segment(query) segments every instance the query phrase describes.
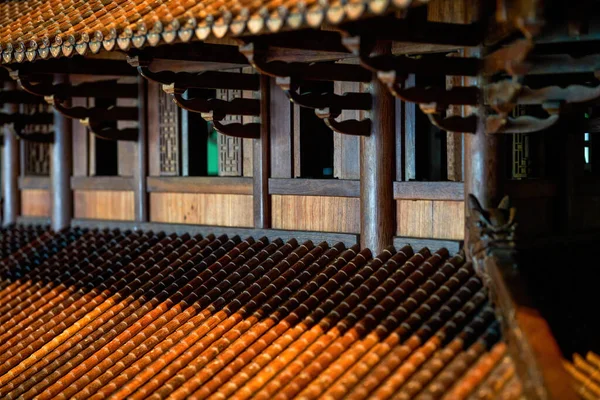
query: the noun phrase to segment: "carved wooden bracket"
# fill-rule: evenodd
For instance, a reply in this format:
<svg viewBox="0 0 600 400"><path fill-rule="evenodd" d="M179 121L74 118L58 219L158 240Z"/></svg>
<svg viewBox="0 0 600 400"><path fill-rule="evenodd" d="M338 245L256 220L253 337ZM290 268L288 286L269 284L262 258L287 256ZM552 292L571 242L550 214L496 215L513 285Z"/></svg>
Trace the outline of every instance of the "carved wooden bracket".
<svg viewBox="0 0 600 400"><path fill-rule="evenodd" d="M53 123L53 115L50 113L37 113L29 115L23 114L10 114L0 113L0 124L7 124L11 123L16 124L37 124L39 125L48 124L48 125Z"/></svg>
<svg viewBox="0 0 600 400"><path fill-rule="evenodd" d="M237 98L229 101L214 98L184 97L184 93L189 93L188 89L223 89L256 91L260 90L260 76L255 74L234 73L226 72L208 71L197 73L164 71L156 72L149 70L150 60L139 56L127 57L130 65L135 66L140 74L146 79L161 84L164 91L169 94L173 95L173 101L181 108L191 112L200 113L205 120L211 121L216 130L225 135L243 138L260 138L260 123L248 123L244 124L236 123L223 124L226 117L231 115L260 116L260 101L256 99Z"/></svg>
<svg viewBox="0 0 600 400"><path fill-rule="evenodd" d="M333 131L338 133L356 136L369 136L371 131L371 125L372 123L370 119L337 121L336 119L341 114L341 110L335 110L330 108L316 109L315 114L324 121L327 126Z"/></svg>
<svg viewBox="0 0 600 400"><path fill-rule="evenodd" d="M299 106L314 109L317 116L322 119L329 128L334 131L339 133L353 135L366 136L370 135L371 123L370 119L360 120L354 120L338 121L335 119L341 115L342 110L370 110L372 106L372 96L368 93L346 93L339 95L330 92L320 93L310 93L300 94L297 92L299 85L292 77L285 77L283 78L277 78L276 82L284 91L290 100Z"/></svg>
<svg viewBox="0 0 600 400"><path fill-rule="evenodd" d="M381 55L371 56L376 44L375 37L361 36L347 36L342 39L342 43L357 57L364 68L377 73L394 71L397 77L406 76L409 74L432 75L446 75L477 76L482 66L482 59L471 57L443 57L436 56L415 58L407 56Z"/></svg>
<svg viewBox="0 0 600 400"><path fill-rule="evenodd" d="M362 120L336 121L342 110L370 110L372 106L371 94L365 93L346 93L342 95L337 95L333 93L313 93L299 94L297 91L302 81L339 81L370 82L372 78L372 73L358 65L351 64L286 62L278 61L267 61L266 52L266 46L254 43L249 43L240 47L240 51L246 56L253 67L263 74L275 77L277 85L282 88L290 100L299 106L314 109L317 116L322 119L329 128L336 132L354 135L369 135L371 124L369 120Z"/></svg>
<svg viewBox="0 0 600 400"><path fill-rule="evenodd" d="M91 107L93 108L77 107L67 107L59 100L52 96L47 96L46 99L60 114L72 119L77 119L84 125L88 127L93 134L99 137L110 140L133 141L137 141L138 135L138 128L132 128L120 129L106 126L106 122L127 121L138 121L138 107L122 107L114 106L107 108Z"/></svg>
<svg viewBox="0 0 600 400"><path fill-rule="evenodd" d="M14 124L14 131L17 136L18 137L23 140L36 143L54 143L54 132L43 133L39 132L23 132L24 127L20 127Z"/></svg>
<svg viewBox="0 0 600 400"><path fill-rule="evenodd" d="M255 91L259 90L259 76L255 74L249 74L214 71L205 71L197 73L184 72L162 71L155 72L150 69L150 64L149 60L137 56L133 57L128 57L128 61L131 65L136 67L140 75L146 79L163 85L168 93L177 92L182 93L189 88L222 89L249 90Z"/></svg>
<svg viewBox="0 0 600 400"><path fill-rule="evenodd" d="M256 139L260 138L260 130L261 126L260 123L245 123L247 124L235 123L223 124L221 120L212 120L214 128L219 132L225 135L234 137L252 139Z"/></svg>
<svg viewBox="0 0 600 400"><path fill-rule="evenodd" d="M517 82L509 80L506 80L487 85L484 89L484 101L499 113L510 113L517 104L528 105L533 105L537 104L542 105L557 102L564 104L581 104L593 102L600 98L600 85L593 87L578 85L571 85L564 88L557 86L550 86L538 89L532 89Z"/></svg>
<svg viewBox="0 0 600 400"><path fill-rule="evenodd" d="M0 92L0 104L40 104L44 103L44 100L38 96L34 95L23 90L4 90Z"/></svg>
<svg viewBox="0 0 600 400"><path fill-rule="evenodd" d="M88 108L84 107L68 107L63 104L62 101L54 96L48 96L44 99L51 105L61 114L69 118L81 120L91 118L91 119L107 121L138 121L138 107L130 107L112 106L107 108L95 107Z"/></svg>
<svg viewBox="0 0 600 400"><path fill-rule="evenodd" d="M88 127L91 132L96 136L104 139L116 141L137 141L139 132L137 128L131 128L119 129L112 127L105 126L106 120L93 118L86 118L79 121L84 125Z"/></svg>
<svg viewBox="0 0 600 400"><path fill-rule="evenodd" d="M520 134L540 132L553 126L558 122L560 118L558 114L548 116L550 117L543 119L530 116L523 116L515 118L510 118L497 115L487 116L485 125L486 133L491 134Z"/></svg>
<svg viewBox="0 0 600 400"><path fill-rule="evenodd" d="M60 99L68 99L74 97L119 98L137 98L138 92L137 84L123 84L119 83L115 80L111 80L94 82L86 82L75 85L67 84L63 83L59 84L54 84L49 80L37 82L27 75L23 76L19 75L17 71L12 71L11 75L19 84L23 90L33 95L42 97L53 96Z"/></svg>
<svg viewBox="0 0 600 400"><path fill-rule="evenodd" d="M252 66L262 74L274 77L288 77L292 76L296 79L300 80L333 81L370 82L372 78L371 73L359 65L334 63L307 63L297 62L267 61L267 46L255 43L249 43L244 45L240 46L240 52L246 56Z"/></svg>
<svg viewBox="0 0 600 400"><path fill-rule="evenodd" d="M27 126L36 125L49 125L53 123L53 115L48 113L22 114L8 114L0 113L0 125L7 124L11 124L16 135L20 138L27 141L43 143L52 143L54 139L54 135L52 132L48 133L34 132L25 132Z"/></svg>

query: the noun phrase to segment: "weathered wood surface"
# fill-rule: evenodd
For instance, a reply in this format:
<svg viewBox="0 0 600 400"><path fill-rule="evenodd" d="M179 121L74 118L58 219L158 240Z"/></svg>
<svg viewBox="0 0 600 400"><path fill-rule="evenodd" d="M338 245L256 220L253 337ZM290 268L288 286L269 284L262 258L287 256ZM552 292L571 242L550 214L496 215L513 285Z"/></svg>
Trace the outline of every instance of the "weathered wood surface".
<svg viewBox="0 0 600 400"><path fill-rule="evenodd" d="M357 198L313 196L272 195L272 216L273 228L280 229L333 232L360 233L360 200Z"/></svg>
<svg viewBox="0 0 600 400"><path fill-rule="evenodd" d="M35 217L51 217L52 200L50 192L44 189L23 189L21 192L21 215Z"/></svg>
<svg viewBox="0 0 600 400"><path fill-rule="evenodd" d="M514 267L515 261L508 257L493 255L485 259L485 269L490 276L494 299L497 305L509 351L514 361L524 387L524 393L527 398L561 400L577 399L570 380L563 366L563 358L557 344L547 323L534 305L529 295L521 274Z"/></svg>
<svg viewBox="0 0 600 400"><path fill-rule="evenodd" d="M463 240L464 236L464 206L462 201L428 200L397 200L397 235L401 236L425 238Z"/></svg>
<svg viewBox="0 0 600 400"><path fill-rule="evenodd" d="M133 177L107 176L101 176L85 177L73 176L71 179L71 185L73 190L89 190L112 191L127 191L134 190L135 183Z"/></svg>
<svg viewBox="0 0 600 400"><path fill-rule="evenodd" d="M368 248L378 254L386 247L392 244L395 230L395 205L393 199L393 187L395 160L395 100L385 85L374 75L370 90L373 100L370 118L372 120L370 136L360 138L360 166L361 188L360 206L361 224L361 247ZM376 55L386 55L391 53L390 43L380 43L376 50Z"/></svg>
<svg viewBox="0 0 600 400"><path fill-rule="evenodd" d="M49 177L35 176L20 176L18 179L18 187L20 190L29 189L38 189L49 190L51 185L51 181Z"/></svg>
<svg viewBox="0 0 600 400"><path fill-rule="evenodd" d="M253 156L253 222L255 228L263 229L271 227L271 198L268 191L268 181L270 174L270 165L271 159L270 154L271 114L271 81L270 77L261 75L260 82L260 137L254 141Z"/></svg>
<svg viewBox="0 0 600 400"><path fill-rule="evenodd" d="M99 219L114 220L134 220L134 191L83 190L74 190L74 214L75 218Z"/></svg>
<svg viewBox="0 0 600 400"><path fill-rule="evenodd" d="M3 128L4 132L2 154L2 185L3 209L2 211L3 225L7 225L15 223L17 217L20 213L20 203L18 187L18 180L20 164L20 153L17 138L11 127L7 125ZM18 105L12 104L5 104L4 109L5 113L13 113L18 112ZM15 82L9 81L3 87L8 90L14 90L16 86Z"/></svg>
<svg viewBox="0 0 600 400"><path fill-rule="evenodd" d="M168 193L150 193L150 218L151 222L182 223L226 226L253 227L252 195L226 194Z"/></svg>
<svg viewBox="0 0 600 400"><path fill-rule="evenodd" d="M411 200L442 200L463 201L464 197L464 186L462 182L424 182L413 181L409 182L394 182L394 199Z"/></svg>
<svg viewBox="0 0 600 400"><path fill-rule="evenodd" d="M240 177L147 177L148 192L169 192L192 193L208 193L231 194L247 194L251 195L253 192L253 182L252 178Z"/></svg>
<svg viewBox="0 0 600 400"><path fill-rule="evenodd" d="M317 179L305 179L297 178L295 179L269 179L269 194L290 195L319 196L352 197L360 197L360 180Z"/></svg>
<svg viewBox="0 0 600 400"><path fill-rule="evenodd" d="M73 162L72 159L73 154L72 139L72 121L54 108L54 142L51 148L51 157L52 211L51 215L52 221L52 228L56 231L68 227L73 216L73 199L70 180L72 175ZM57 75L55 79L57 83L67 83L69 79L67 75Z"/></svg>

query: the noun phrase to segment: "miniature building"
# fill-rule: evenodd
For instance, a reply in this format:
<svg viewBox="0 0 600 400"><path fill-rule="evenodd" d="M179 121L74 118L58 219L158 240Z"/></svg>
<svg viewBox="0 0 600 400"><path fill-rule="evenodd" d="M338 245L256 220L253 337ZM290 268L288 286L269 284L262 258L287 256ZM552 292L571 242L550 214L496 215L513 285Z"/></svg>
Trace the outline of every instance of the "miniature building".
<svg viewBox="0 0 600 400"><path fill-rule="evenodd" d="M590 277L596 260L589 250L598 244L600 151L595 148L600 92L598 42L600 7L592 1L551 3L538 0L392 0L267 2L8 0L0 3L2 166L2 226L0 238L0 398L79 399L371 398L384 399L600 399L600 324L594 314L596 281Z"/></svg>

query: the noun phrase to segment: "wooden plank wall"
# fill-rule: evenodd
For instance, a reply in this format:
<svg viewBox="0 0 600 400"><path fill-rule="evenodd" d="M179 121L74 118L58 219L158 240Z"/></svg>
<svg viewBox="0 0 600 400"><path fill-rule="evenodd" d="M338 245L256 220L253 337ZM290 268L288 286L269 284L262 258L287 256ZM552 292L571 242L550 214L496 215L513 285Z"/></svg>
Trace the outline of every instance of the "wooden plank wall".
<svg viewBox="0 0 600 400"><path fill-rule="evenodd" d="M150 222L157 222L181 223L226 226L249 227L253 226L253 204L251 195L202 193L150 193Z"/></svg>
<svg viewBox="0 0 600 400"><path fill-rule="evenodd" d="M134 191L86 190L74 190L74 214L75 218L86 219L129 220L134 220Z"/></svg>
<svg viewBox="0 0 600 400"><path fill-rule="evenodd" d="M21 215L35 217L47 217L51 216L51 198L49 190L39 189L21 189Z"/></svg>
<svg viewBox="0 0 600 400"><path fill-rule="evenodd" d="M360 199L356 198L341 197L319 196L277 195L272 195L272 224L274 229L285 229L334 232L360 233Z"/></svg>
<svg viewBox="0 0 600 400"><path fill-rule="evenodd" d="M458 201L408 200L397 200L397 236L410 237L461 240L464 238L464 201Z"/></svg>

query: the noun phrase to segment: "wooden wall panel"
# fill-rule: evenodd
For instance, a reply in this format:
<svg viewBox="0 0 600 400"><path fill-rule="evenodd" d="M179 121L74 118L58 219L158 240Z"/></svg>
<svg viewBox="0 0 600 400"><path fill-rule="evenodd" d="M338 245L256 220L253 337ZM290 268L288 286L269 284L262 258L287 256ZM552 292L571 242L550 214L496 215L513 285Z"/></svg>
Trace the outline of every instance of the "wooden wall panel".
<svg viewBox="0 0 600 400"><path fill-rule="evenodd" d="M226 226L249 227L253 226L253 204L251 195L223 194L173 193L150 193L150 220L154 222L199 224L206 225Z"/></svg>
<svg viewBox="0 0 600 400"><path fill-rule="evenodd" d="M35 189L26 189L21 191L21 214L24 216L47 217L51 216L51 199L49 190Z"/></svg>
<svg viewBox="0 0 600 400"><path fill-rule="evenodd" d="M149 80L148 85L148 150L149 176L160 176L160 165L159 120L159 91L161 90L158 83L150 81Z"/></svg>
<svg viewBox="0 0 600 400"><path fill-rule="evenodd" d="M464 236L464 202L460 201L400 200L397 203L397 236L428 238L461 240Z"/></svg>
<svg viewBox="0 0 600 400"><path fill-rule="evenodd" d="M334 177L341 179L360 179L360 148L359 150L360 137L352 135L347 135L333 132L334 148ZM360 82L342 82L336 81L334 84L334 93L341 95L345 93L358 92L364 91ZM340 120L349 120L353 119L360 120L364 118L364 112L356 110L343 110ZM358 61L353 59L353 63Z"/></svg>
<svg viewBox="0 0 600 400"><path fill-rule="evenodd" d="M316 231L356 233L360 233L360 200L356 198L312 196L272 195L272 227L276 229L282 229Z"/></svg>
<svg viewBox="0 0 600 400"><path fill-rule="evenodd" d="M88 219L127 220L134 220L134 191L90 191L78 190L74 192L74 212L75 218Z"/></svg>

